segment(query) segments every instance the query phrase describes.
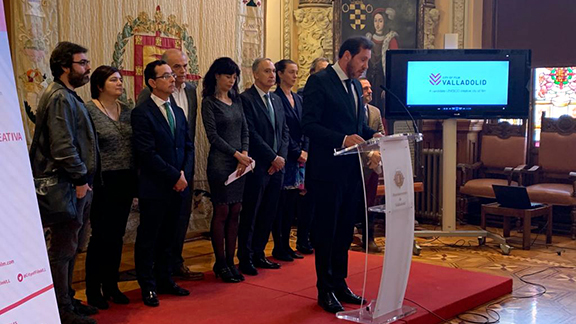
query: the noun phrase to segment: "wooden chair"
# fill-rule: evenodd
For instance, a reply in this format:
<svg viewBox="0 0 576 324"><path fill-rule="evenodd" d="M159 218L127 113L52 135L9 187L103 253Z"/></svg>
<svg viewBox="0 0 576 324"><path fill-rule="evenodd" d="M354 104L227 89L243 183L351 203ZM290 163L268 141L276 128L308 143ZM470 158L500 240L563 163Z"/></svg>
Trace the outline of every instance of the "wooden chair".
<svg viewBox="0 0 576 324"><path fill-rule="evenodd" d="M458 202L458 218L462 220L467 212L468 204L472 201L481 198L487 198L494 199L495 195L492 188L492 184L503 185L518 185L518 182L512 181L513 174L518 174L521 176L520 170L525 169L526 153L526 129L525 125L512 125L507 122L493 124L484 124L481 134L480 143L481 147L479 159L480 161L473 164L458 164L457 166L460 172L459 183L459 189L457 198Z"/></svg>
<svg viewBox="0 0 576 324"><path fill-rule="evenodd" d="M571 233L572 239L576 239L576 119L566 115L556 118L546 118L543 112L542 117L540 143L538 158L538 164L525 172L534 175L532 181L534 184L526 187L532 202L544 203L556 206L566 206L571 207Z"/></svg>

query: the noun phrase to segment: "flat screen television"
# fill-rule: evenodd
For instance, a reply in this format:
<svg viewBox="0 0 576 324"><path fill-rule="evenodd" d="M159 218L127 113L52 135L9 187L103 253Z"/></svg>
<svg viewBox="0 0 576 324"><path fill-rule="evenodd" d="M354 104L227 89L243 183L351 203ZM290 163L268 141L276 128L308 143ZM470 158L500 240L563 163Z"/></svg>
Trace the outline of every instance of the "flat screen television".
<svg viewBox="0 0 576 324"><path fill-rule="evenodd" d="M415 119L440 119L453 118L476 119L513 118L527 118L529 113L531 76L531 50L390 50L386 52L386 86L397 98L386 93L385 100L385 118L391 120L411 119L400 101L405 105Z"/></svg>

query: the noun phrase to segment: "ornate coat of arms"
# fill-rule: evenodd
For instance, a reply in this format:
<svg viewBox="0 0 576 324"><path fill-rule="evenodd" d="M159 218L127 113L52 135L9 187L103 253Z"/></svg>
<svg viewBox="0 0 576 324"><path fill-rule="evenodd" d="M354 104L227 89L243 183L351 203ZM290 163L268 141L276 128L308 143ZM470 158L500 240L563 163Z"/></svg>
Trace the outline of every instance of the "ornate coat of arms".
<svg viewBox="0 0 576 324"><path fill-rule="evenodd" d="M118 36L114 48L112 65L120 70L124 78L133 77L133 98L137 98L138 94L145 85L143 74L144 69L147 64L161 57L162 53L168 49L174 48L182 50L189 57L188 80L197 81L201 78L198 73L198 62L197 51L193 39L188 33L186 24L181 25L177 24L175 15L169 15L165 21L159 5L157 6L154 16L151 20L146 12L140 12L137 18L126 16L127 22ZM132 100L128 98L125 92L119 100L132 104ZM132 62L125 62L126 52L132 53Z"/></svg>
<svg viewBox="0 0 576 324"><path fill-rule="evenodd" d="M397 187L400 188L403 186L405 178L402 172L403 171L397 170L395 173L394 178L394 182Z"/></svg>

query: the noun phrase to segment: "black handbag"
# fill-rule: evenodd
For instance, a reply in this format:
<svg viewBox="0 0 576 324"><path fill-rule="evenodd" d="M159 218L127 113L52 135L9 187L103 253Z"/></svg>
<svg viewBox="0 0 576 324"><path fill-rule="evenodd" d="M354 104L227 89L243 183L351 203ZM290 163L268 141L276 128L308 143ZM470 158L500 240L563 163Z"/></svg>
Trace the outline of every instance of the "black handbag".
<svg viewBox="0 0 576 324"><path fill-rule="evenodd" d="M55 175L49 177L35 178L34 181L39 208L43 226L47 227L74 219L77 214L76 205L77 201L75 189L72 183L61 177Z"/></svg>
<svg viewBox="0 0 576 324"><path fill-rule="evenodd" d="M54 175L44 177L34 178L34 182L39 209L43 226L47 227L74 219L77 215L77 208L76 210L77 201L75 188L69 180L59 175L57 170ZM37 113L36 123L40 126L36 129L30 150L31 161L33 161L37 148L39 138L46 125L44 118L45 110L42 110Z"/></svg>

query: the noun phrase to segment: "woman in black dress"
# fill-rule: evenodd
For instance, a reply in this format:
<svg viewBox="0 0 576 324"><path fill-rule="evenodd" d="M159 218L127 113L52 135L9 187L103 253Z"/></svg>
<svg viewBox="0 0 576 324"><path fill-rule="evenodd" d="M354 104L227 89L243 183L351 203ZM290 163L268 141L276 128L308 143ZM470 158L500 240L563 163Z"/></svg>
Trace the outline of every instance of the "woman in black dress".
<svg viewBox="0 0 576 324"><path fill-rule="evenodd" d="M86 259L86 292L88 303L100 309L108 309L108 299L117 304L127 304L130 300L118 289L119 270L123 245L123 238L135 190L136 178L132 153L132 130L130 120L131 110L118 100L123 91L123 82L121 74L116 68L109 66L99 66L92 74L90 83L92 100L86 103L86 107L91 116L97 133L100 156L101 178L94 181L94 195L90 216L92 232L88 247Z"/></svg>
<svg viewBox="0 0 576 324"><path fill-rule="evenodd" d="M211 145L208 158L207 173L214 210L211 226L211 237L216 260L213 269L217 277L221 277L224 282L239 282L245 279L234 266L234 256L238 231L238 223L242 202L245 181L245 177L241 177L228 185L224 185L230 174L234 172L239 176L243 174L252 161L248 155L249 135L248 128L239 96L238 83L240 72L238 65L231 58L223 57L214 61L203 80L202 118L208 139Z"/></svg>

